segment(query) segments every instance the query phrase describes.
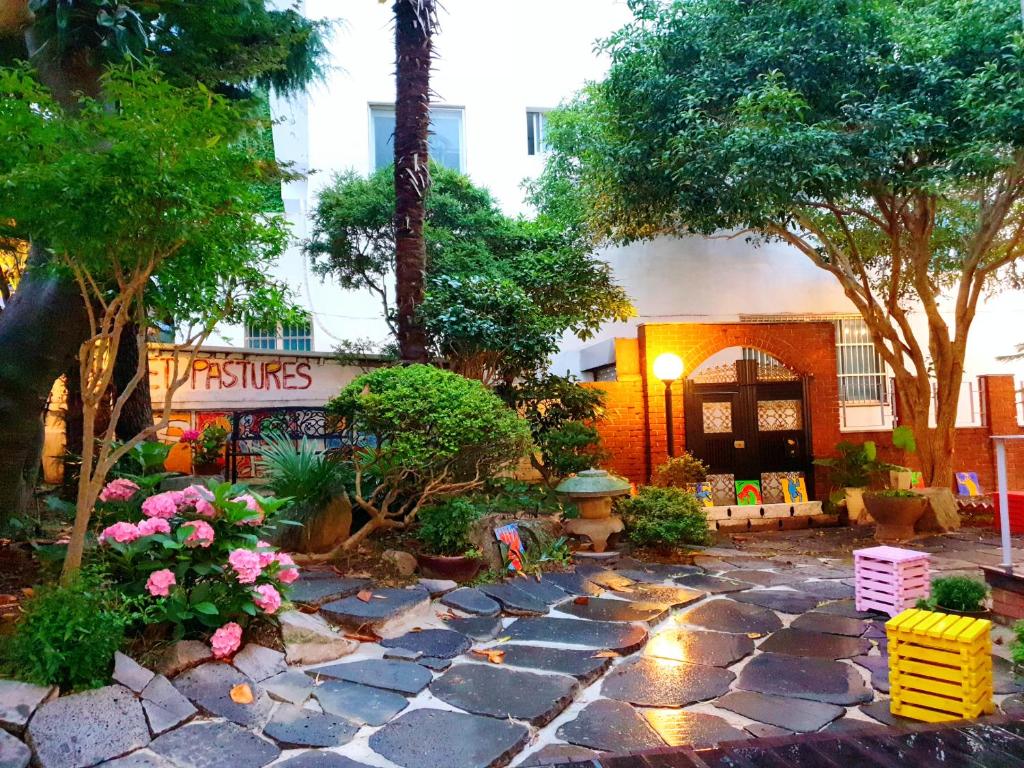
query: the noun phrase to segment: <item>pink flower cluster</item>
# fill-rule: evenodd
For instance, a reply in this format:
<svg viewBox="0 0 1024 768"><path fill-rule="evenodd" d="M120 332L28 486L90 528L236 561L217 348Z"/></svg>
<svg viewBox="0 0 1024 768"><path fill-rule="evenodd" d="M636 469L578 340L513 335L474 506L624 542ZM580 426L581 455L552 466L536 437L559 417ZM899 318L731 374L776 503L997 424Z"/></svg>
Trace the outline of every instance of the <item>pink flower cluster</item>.
<svg viewBox="0 0 1024 768"><path fill-rule="evenodd" d="M182 431L179 442L184 443L193 443L199 440L201 434L199 430L195 429L187 429Z"/></svg>
<svg viewBox="0 0 1024 768"><path fill-rule="evenodd" d="M264 515L258 502L251 494L244 494L232 499L233 502L243 502L249 511L257 516L245 520L242 524L253 526L258 526L262 524L264 519Z"/></svg>
<svg viewBox="0 0 1024 768"><path fill-rule="evenodd" d="M274 614L280 607L282 600L279 592L272 585L266 584L256 586L255 593L254 602L258 608L268 614Z"/></svg>
<svg viewBox="0 0 1024 768"><path fill-rule="evenodd" d="M158 518L153 518L142 521L137 525L124 521L112 524L103 530L97 539L102 544L112 540L118 543L129 543L143 537L159 534L170 534L170 525L166 520Z"/></svg>
<svg viewBox="0 0 1024 768"><path fill-rule="evenodd" d="M142 513L147 517L155 517L169 520L178 514L178 502L181 492L170 491L163 493L154 495L145 500L142 505Z"/></svg>
<svg viewBox="0 0 1024 768"><path fill-rule="evenodd" d="M185 541L186 546L197 546L207 548L213 543L215 535L214 530L210 524L204 521L198 520L183 522L182 527L188 527L193 531Z"/></svg>
<svg viewBox="0 0 1024 768"><path fill-rule="evenodd" d="M146 587L150 594L155 597L168 597L170 587L176 585L176 579L174 573L168 569L164 569L152 572L146 583Z"/></svg>
<svg viewBox="0 0 1024 768"><path fill-rule="evenodd" d="M118 478L108 483L103 489L99 496L99 500L103 502L118 501L128 501L139 490L139 486L130 480L122 478Z"/></svg>
<svg viewBox="0 0 1024 768"><path fill-rule="evenodd" d="M242 632L241 626L235 622L230 622L225 624L215 631L212 636L210 642L214 657L219 659L226 658L235 652L241 644Z"/></svg>

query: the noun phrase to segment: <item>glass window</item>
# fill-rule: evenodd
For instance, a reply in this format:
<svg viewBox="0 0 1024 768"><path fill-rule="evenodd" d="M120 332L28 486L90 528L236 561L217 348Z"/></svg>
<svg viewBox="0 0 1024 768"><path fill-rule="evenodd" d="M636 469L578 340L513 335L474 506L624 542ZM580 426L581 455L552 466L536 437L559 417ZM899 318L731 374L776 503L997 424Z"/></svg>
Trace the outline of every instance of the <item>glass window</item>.
<svg viewBox="0 0 1024 768"><path fill-rule="evenodd" d="M295 324L286 324L282 326L282 349L288 351L311 351L312 347L312 340L311 325L308 321Z"/></svg>
<svg viewBox="0 0 1024 768"><path fill-rule="evenodd" d="M448 168L462 172L463 126L463 110L456 108L436 108L431 108L429 151L431 159ZM393 107L387 106L371 107L372 150L373 170L378 170L394 162L393 135L395 128L395 112Z"/></svg>
<svg viewBox="0 0 1024 768"><path fill-rule="evenodd" d="M277 336L276 329L256 326L246 324L245 333L245 347L255 349L277 349Z"/></svg>
<svg viewBox="0 0 1024 768"><path fill-rule="evenodd" d="M873 345L870 333L864 320L860 318L845 318L836 321L837 365L839 384L839 398L842 403L880 403L887 401L887 383L884 363Z"/></svg>
<svg viewBox="0 0 1024 768"><path fill-rule="evenodd" d="M529 155L537 155L546 153L548 151L546 122L546 112L537 110L527 111L527 147Z"/></svg>

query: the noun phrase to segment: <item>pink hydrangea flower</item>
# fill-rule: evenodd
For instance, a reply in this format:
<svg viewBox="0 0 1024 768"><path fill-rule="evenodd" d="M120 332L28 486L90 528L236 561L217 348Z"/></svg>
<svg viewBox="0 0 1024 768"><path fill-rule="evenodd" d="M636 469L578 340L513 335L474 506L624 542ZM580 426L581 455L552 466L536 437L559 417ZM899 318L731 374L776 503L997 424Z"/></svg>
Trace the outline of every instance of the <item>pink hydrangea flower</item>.
<svg viewBox="0 0 1024 768"><path fill-rule="evenodd" d="M256 552L249 550L240 548L232 551L229 555L228 562L237 574L239 583L246 584L253 583L258 578L262 571L259 556Z"/></svg>
<svg viewBox="0 0 1024 768"><path fill-rule="evenodd" d="M241 524L257 526L263 523L264 515L258 501L251 494L243 494L232 499L233 502L244 502L249 511L257 515L245 520Z"/></svg>
<svg viewBox="0 0 1024 768"><path fill-rule="evenodd" d="M188 527L194 529L185 541L185 545L207 548L211 545L214 540L214 530L207 522L199 520L194 520L183 523L182 527Z"/></svg>
<svg viewBox="0 0 1024 768"><path fill-rule="evenodd" d="M277 560L277 556L275 551L273 551L273 545L268 542L261 540L259 540L257 544L258 548L259 562L261 569L265 568Z"/></svg>
<svg viewBox="0 0 1024 768"><path fill-rule="evenodd" d="M181 493L172 491L155 495L145 500L142 505L142 511L145 516L169 519L175 516L178 510L177 497Z"/></svg>
<svg viewBox="0 0 1024 768"><path fill-rule="evenodd" d="M138 524L137 529L140 537L150 536L157 534L169 534L171 530L169 523L163 518L154 517L145 519Z"/></svg>
<svg viewBox="0 0 1024 768"><path fill-rule="evenodd" d="M104 487L99 496L99 500L104 502L115 501L127 501L139 490L139 486L130 480L122 478L118 478L113 480Z"/></svg>
<svg viewBox="0 0 1024 768"><path fill-rule="evenodd" d="M290 555L286 553L276 553L275 558L280 566L280 570L278 574L278 579L285 584L290 584L296 581L299 577L299 570Z"/></svg>
<svg viewBox="0 0 1024 768"><path fill-rule="evenodd" d="M243 629L235 622L230 622L217 629L213 634L210 641L214 656L219 659L227 657L234 653L240 647Z"/></svg>
<svg viewBox="0 0 1024 768"><path fill-rule="evenodd" d="M278 591L272 585L264 584L256 587L257 596L254 599L255 605L267 614L274 614L279 608L281 604L281 597Z"/></svg>
<svg viewBox="0 0 1024 768"><path fill-rule="evenodd" d="M134 524L122 521L114 524L103 530L99 536L99 542L103 543L111 539L119 543L128 543L134 541L140 537L140 531Z"/></svg>
<svg viewBox="0 0 1024 768"><path fill-rule="evenodd" d="M176 579L174 573L168 569L162 569L151 573L146 583L146 587L150 594L155 597L164 597L168 596L170 587L176 585Z"/></svg>
<svg viewBox="0 0 1024 768"><path fill-rule="evenodd" d="M181 435L179 441L183 443L192 443L197 441L200 436L200 431L195 429L185 429Z"/></svg>

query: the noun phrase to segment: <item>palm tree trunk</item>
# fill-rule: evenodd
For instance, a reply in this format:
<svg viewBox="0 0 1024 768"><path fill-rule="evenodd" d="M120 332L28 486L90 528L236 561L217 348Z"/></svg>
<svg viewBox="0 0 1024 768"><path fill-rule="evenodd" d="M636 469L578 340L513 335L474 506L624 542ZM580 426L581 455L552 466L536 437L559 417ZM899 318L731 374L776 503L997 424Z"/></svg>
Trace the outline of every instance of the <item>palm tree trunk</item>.
<svg viewBox="0 0 1024 768"><path fill-rule="evenodd" d="M395 0L396 88L394 148L396 262L396 294L398 337L401 359L406 363L428 362L426 331L417 317L417 310L423 299L425 287L426 253L423 231L425 212L425 198L430 182L428 158L430 81L433 31L436 25L436 10L434 0Z"/></svg>

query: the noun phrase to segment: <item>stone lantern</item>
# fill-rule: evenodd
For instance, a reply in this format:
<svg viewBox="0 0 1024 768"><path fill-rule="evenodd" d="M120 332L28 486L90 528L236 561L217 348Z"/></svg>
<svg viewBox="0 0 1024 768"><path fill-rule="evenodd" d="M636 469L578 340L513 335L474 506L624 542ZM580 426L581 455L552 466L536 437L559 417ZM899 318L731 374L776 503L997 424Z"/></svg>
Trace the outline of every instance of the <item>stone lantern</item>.
<svg viewBox="0 0 1024 768"><path fill-rule="evenodd" d="M581 517L563 521L563 529L569 534L587 536L595 553L605 552L609 536L622 531L624 527L621 517L612 513L612 497L630 494L631 484L625 479L599 469L588 469L564 480L555 489L556 493L563 495L578 506Z"/></svg>

